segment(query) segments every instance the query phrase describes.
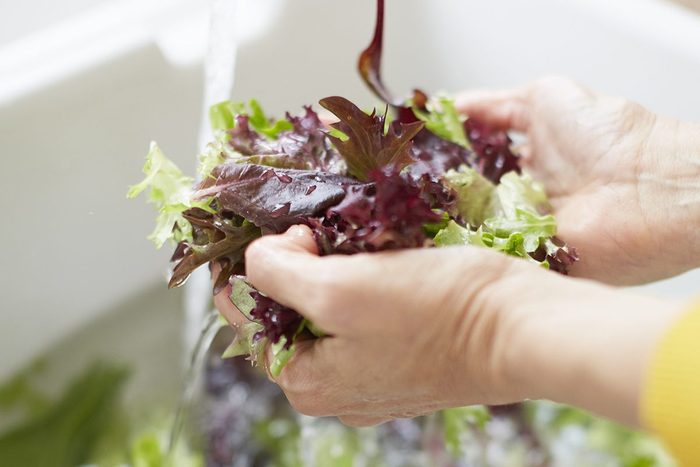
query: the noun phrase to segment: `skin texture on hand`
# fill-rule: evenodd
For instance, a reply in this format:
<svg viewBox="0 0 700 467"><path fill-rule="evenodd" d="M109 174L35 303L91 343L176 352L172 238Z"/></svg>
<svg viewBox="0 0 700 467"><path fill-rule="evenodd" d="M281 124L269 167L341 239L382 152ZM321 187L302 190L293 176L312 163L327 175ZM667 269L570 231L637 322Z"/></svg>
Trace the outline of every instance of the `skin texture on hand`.
<svg viewBox="0 0 700 467"><path fill-rule="evenodd" d="M466 249L416 250L347 256L317 257L315 243L308 229L294 226L286 235L265 237L253 243L246 252L248 280L257 288L281 303L298 310L331 337L299 343L297 352L276 381L285 392L291 404L300 412L316 416L336 415L350 425L374 424L390 418L409 417L430 413L442 408L479 403L500 404L522 399L525 395L515 392L502 380L505 376L500 353L506 343L496 342L496 323L499 318L481 298L492 282L511 267L507 257L483 250L470 254ZM219 295L216 303L226 317L235 322L239 319L228 297ZM491 268L467 277L462 273L467 268L480 269L485 254Z"/></svg>
<svg viewBox="0 0 700 467"><path fill-rule="evenodd" d="M261 237L246 250L248 280L258 289L287 306L293 307L331 336L299 343L297 352L276 380L295 409L312 416L337 416L346 424L357 426L375 424L393 418L411 417L450 407L477 404L500 404L543 397L576 405L629 424L637 424L637 406L647 359L658 337L674 317L673 307L651 299L630 296L605 286L564 277L528 263L485 249L466 247L406 250L381 253L319 257L309 229L294 226L286 235ZM234 324L242 319L224 292L215 298L219 310Z"/></svg>
<svg viewBox="0 0 700 467"><path fill-rule="evenodd" d="M520 131L528 137L522 149L524 167L544 184L555 209L560 237L579 251L582 260L572 268L572 274L619 285L639 284L672 276L700 265L700 235L697 228L700 223L700 126L658 117L641 106L623 99L599 95L564 78L546 78L519 89L502 91L478 91L461 94L456 101L458 109L499 129Z"/></svg>
<svg viewBox="0 0 700 467"><path fill-rule="evenodd" d="M477 404L500 404L542 398L575 405L630 425L639 425L639 401L648 361L659 338L678 316L680 308L674 304L634 295L587 280L564 277L519 260L489 250L470 247L407 250L348 256L319 257L309 229L295 226L287 234L257 239L246 251L247 276L252 285L279 302L297 310L329 336L297 343L297 352L276 380L295 409L316 416L335 415L348 425L369 425L399 417L411 417L450 407ZM579 250L582 260L574 266L573 274L614 284L635 284L667 277L698 266L700 247L700 134L698 126L661 118L626 100L601 96L562 78L549 78L514 91L466 93L457 100L459 109L497 128L524 132L528 138L522 150L525 168L545 184L557 216L560 237ZM243 319L230 301L227 290L214 297L218 308L234 326Z"/></svg>

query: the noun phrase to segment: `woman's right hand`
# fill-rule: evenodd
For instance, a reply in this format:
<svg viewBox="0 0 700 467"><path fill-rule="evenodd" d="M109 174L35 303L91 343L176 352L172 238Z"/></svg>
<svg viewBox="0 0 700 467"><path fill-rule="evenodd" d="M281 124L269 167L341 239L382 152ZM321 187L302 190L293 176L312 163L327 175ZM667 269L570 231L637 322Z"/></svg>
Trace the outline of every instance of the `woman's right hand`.
<svg viewBox="0 0 700 467"><path fill-rule="evenodd" d="M521 149L524 167L546 186L559 223L559 236L579 251L581 259L572 270L572 274L621 285L637 284L672 276L700 265L700 126L659 117L639 105L623 99L602 96L564 78L546 78L519 89L504 91L479 91L464 93L456 99L459 110L496 128L523 132L528 137Z"/></svg>

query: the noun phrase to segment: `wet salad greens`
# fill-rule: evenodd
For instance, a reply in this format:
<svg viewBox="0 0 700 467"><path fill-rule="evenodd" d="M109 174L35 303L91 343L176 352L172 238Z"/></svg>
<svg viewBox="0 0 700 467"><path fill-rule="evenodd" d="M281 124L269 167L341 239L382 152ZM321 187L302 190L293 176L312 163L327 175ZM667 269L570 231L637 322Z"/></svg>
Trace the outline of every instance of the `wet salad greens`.
<svg viewBox="0 0 700 467"><path fill-rule="evenodd" d="M362 53L359 66L362 77L388 105L368 113L341 96L321 98L319 105L337 117L337 122L325 125L310 105L299 114L277 119L267 116L256 99L244 104L225 101L213 106L210 113L215 139L200 156L199 184L185 176L153 142L144 166L145 179L128 191L129 198L150 189L149 198L159 211L156 228L150 237L159 247L170 240L176 245L170 287L182 285L194 269L206 264L217 264L221 270L212 289L215 295L231 284L231 298L248 320L227 352L227 356L251 354L253 361L268 342L274 350L271 372L276 375L294 352L294 340L302 334L319 334L318 330L298 313L253 289L245 281L244 251L251 242L262 235L282 233L294 224L306 224L313 232L321 254L351 254L394 249L470 245L493 249L562 273L577 259L576 252L556 238L556 224L542 186L521 170L507 134L459 114L449 96L430 97L417 90L408 100L396 101L382 85L379 73L383 26L383 1L378 1L378 23L371 45Z"/></svg>
<svg viewBox="0 0 700 467"><path fill-rule="evenodd" d="M446 138L428 129L422 119L407 123L396 120L387 123L388 114L365 113L349 101L339 97L321 99L321 104L340 119L328 129L309 106L302 115L276 121L265 117L255 100L248 108L227 102L212 107L212 120L217 126L217 138L200 158L203 181L193 187L193 180L183 175L154 143L148 155L144 180L129 191L131 197L150 187L150 199L160 210L156 229L150 236L160 246L170 239L177 244L170 286L180 286L194 269L212 261L222 268L213 289L216 294L232 283L231 299L249 319L228 354L251 353L268 341L281 353L292 349L295 337L315 329L297 313L254 290L245 282L243 254L247 245L261 235L281 233L296 223L310 226L322 254L350 254L404 248L474 245L494 249L563 273L576 259L575 251L556 239L556 220L551 214L543 187L519 169L507 136L468 119L456 126L443 121L458 118L451 100L443 96L419 111L422 118ZM272 368L276 372L283 362L275 361Z"/></svg>

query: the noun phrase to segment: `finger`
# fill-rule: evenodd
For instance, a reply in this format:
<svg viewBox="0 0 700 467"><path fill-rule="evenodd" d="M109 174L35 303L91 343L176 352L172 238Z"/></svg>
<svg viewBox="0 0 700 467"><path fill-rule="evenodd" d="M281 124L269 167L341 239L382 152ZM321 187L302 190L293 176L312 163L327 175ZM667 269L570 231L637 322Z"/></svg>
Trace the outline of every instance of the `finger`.
<svg viewBox="0 0 700 467"><path fill-rule="evenodd" d="M311 416L333 416L344 412L348 403L348 382L342 378L342 372L338 370L342 363L342 358L347 358L346 353L334 338L323 338L295 343L295 352L293 356L274 380L284 392L290 404L297 412Z"/></svg>
<svg viewBox="0 0 700 467"><path fill-rule="evenodd" d="M531 105L530 98L531 93L529 86L510 90L495 91L479 90L469 91L458 94L455 100L455 105L458 111L497 129L508 130L527 131L530 125L530 109Z"/></svg>
<svg viewBox="0 0 700 467"><path fill-rule="evenodd" d="M375 426L386 422L392 420L390 417L377 416L351 415L345 415L343 416L339 416L338 418L343 424L347 426L356 428L363 427Z"/></svg>
<svg viewBox="0 0 700 467"><path fill-rule="evenodd" d="M310 228L304 225L295 225L290 227L284 235L299 246L305 251L318 256L318 246L314 238Z"/></svg>
<svg viewBox="0 0 700 467"><path fill-rule="evenodd" d="M334 332L324 326L324 314L316 299L323 290L322 281L338 272L330 269L330 258L319 258L316 244L309 228L304 226L295 226L283 235L265 236L252 243L246 251L246 271L249 282L256 288L276 301L296 310L328 332Z"/></svg>
<svg viewBox="0 0 700 467"><path fill-rule="evenodd" d="M228 286L214 297L214 303L216 308L232 326L236 327L249 321L234 305L230 298L231 286Z"/></svg>

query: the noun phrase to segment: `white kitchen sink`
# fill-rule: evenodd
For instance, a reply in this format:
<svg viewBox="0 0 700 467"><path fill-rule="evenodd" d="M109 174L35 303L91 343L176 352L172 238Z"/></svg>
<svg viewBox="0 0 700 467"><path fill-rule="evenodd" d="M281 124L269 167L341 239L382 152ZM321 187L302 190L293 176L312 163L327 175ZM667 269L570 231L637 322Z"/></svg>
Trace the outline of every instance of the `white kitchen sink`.
<svg viewBox="0 0 700 467"><path fill-rule="evenodd" d="M132 339L180 339L178 326L167 323L168 336L155 329L170 320L179 323L172 293L165 290L167 247L157 253L146 239L156 216L142 200L126 201L126 187L140 179L141 162L152 139L184 169L191 171L195 164L203 82L199 59L203 30L200 2L61 2L64 11L51 10L34 23L34 15L44 2L27 0L10 8L0 19L0 113L0 188L3 252L0 275L0 380L102 315L119 310L111 322L124 344L108 347L110 352L134 357ZM386 80L398 93L418 86L430 91L517 84L551 72L569 75L603 91L633 98L659 112L681 118L700 120L700 19L685 11L655 0L617 1L508 0L476 1L441 0L389 0L385 70ZM267 1L270 21L259 20L261 30L240 45L234 98L258 97L273 112L298 109L327 95L341 94L366 103L374 103L355 72L355 57L368 41L373 23L374 0L346 2L322 0ZM698 273L657 286L657 291L679 297L697 293ZM56 26L75 35L48 57L38 39L64 37L43 33ZM89 356L106 343L101 339L86 339L81 351ZM159 318L137 320L138 334L125 322L141 315Z"/></svg>

